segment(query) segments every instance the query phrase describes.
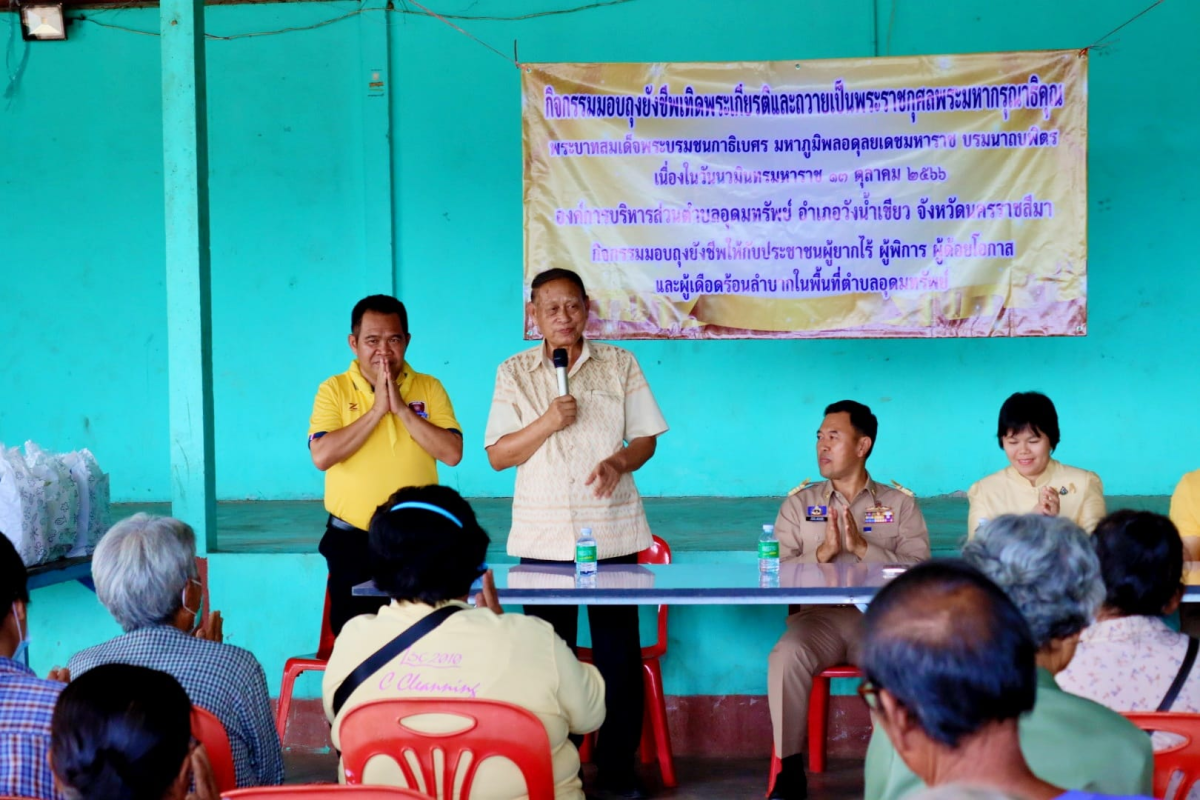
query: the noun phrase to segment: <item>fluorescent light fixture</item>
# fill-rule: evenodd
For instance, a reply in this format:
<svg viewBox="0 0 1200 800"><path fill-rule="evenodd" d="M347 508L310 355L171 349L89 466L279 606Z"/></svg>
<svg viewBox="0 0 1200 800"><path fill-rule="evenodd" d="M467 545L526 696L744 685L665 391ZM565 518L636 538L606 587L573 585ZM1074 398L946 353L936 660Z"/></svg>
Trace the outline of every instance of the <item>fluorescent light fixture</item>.
<svg viewBox="0 0 1200 800"><path fill-rule="evenodd" d="M62 3L40 3L34 2L20 4L20 13L22 28L22 35L25 40L66 40L66 22Z"/></svg>

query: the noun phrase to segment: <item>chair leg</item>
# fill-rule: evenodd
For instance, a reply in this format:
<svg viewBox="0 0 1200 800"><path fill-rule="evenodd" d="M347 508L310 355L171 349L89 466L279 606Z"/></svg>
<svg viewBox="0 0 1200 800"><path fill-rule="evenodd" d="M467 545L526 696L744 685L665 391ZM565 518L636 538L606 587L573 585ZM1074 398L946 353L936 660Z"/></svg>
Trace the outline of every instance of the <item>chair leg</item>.
<svg viewBox="0 0 1200 800"><path fill-rule="evenodd" d="M665 788L673 788L678 785L674 768L664 690L659 659L655 658L644 663L646 694L646 710L650 718L662 783Z"/></svg>
<svg viewBox="0 0 1200 800"><path fill-rule="evenodd" d="M830 692L830 679L815 675L810 696L807 724L808 728L807 738L809 756L808 760L809 772L816 774L824 772L826 767L826 743L827 721Z"/></svg>
<svg viewBox="0 0 1200 800"><path fill-rule="evenodd" d="M595 732L585 734L579 749L580 760L581 764L590 763L593 757L593 751L595 744Z"/></svg>
<svg viewBox="0 0 1200 800"><path fill-rule="evenodd" d="M781 760L778 755L773 742L772 743L771 762L769 772L769 777L767 791L766 795L769 796L774 788L774 784L782 768Z"/></svg>
<svg viewBox="0 0 1200 800"><path fill-rule="evenodd" d="M301 671L285 666L281 687L276 716L277 729L281 745L284 741L295 681Z"/></svg>

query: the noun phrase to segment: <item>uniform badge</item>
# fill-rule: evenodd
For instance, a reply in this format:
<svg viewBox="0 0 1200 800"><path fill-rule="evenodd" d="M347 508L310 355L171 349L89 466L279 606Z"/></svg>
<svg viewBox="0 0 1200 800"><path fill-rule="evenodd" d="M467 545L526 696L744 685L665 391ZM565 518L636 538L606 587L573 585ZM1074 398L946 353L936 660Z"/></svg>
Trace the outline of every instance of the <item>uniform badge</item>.
<svg viewBox="0 0 1200 800"><path fill-rule="evenodd" d="M428 419L428 414L426 410L425 403L422 401L414 401L409 403L408 404L409 408L414 411L417 415L423 419Z"/></svg>
<svg viewBox="0 0 1200 800"><path fill-rule="evenodd" d="M805 520L811 522L826 522L828 519L828 507L823 504L818 506L807 506L806 515Z"/></svg>
<svg viewBox="0 0 1200 800"><path fill-rule="evenodd" d="M892 508L885 506L877 506L866 509L864 523L872 525L879 524L885 524L894 522L894 512Z"/></svg>
<svg viewBox="0 0 1200 800"><path fill-rule="evenodd" d="M356 412L358 409L358 405L356 402L353 402L349 403L349 410L352 412Z"/></svg>
<svg viewBox="0 0 1200 800"><path fill-rule="evenodd" d="M1066 496L1068 493L1068 487L1064 486L1060 488L1059 494L1062 496Z"/></svg>

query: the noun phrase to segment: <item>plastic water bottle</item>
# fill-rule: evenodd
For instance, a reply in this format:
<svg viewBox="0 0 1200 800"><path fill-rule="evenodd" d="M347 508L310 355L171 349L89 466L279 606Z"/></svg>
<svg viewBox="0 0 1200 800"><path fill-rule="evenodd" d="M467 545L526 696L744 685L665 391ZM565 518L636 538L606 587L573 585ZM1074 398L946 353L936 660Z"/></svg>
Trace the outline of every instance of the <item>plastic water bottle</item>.
<svg viewBox="0 0 1200 800"><path fill-rule="evenodd" d="M597 545L590 528L581 529L575 548L575 558L576 576L595 575L597 568Z"/></svg>
<svg viewBox="0 0 1200 800"><path fill-rule="evenodd" d="M779 553L779 543L775 535L774 526L769 524L762 526L762 533L758 541L758 553L760 573L777 573L779 569L780 558Z"/></svg>

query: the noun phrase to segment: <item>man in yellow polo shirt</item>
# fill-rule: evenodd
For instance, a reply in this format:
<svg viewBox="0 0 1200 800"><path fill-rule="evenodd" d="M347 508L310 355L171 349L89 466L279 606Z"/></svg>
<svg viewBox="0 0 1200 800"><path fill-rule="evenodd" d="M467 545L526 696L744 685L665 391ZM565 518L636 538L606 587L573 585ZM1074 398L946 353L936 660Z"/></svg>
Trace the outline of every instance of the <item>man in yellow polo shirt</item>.
<svg viewBox="0 0 1200 800"><path fill-rule="evenodd" d="M1178 484L1171 498L1169 514L1172 521L1176 526L1183 541L1185 552L1185 559L1191 561L1200 560L1200 469L1184 475Z"/></svg>
<svg viewBox="0 0 1200 800"><path fill-rule="evenodd" d="M318 389L309 428L309 448L314 465L325 473L325 506L330 515L319 549L328 562L331 624L335 635L354 616L377 611L388 599L352 596L352 586L369 580L366 529L377 507L401 487L437 484L437 460L454 467L462 458L462 434L447 393L437 379L414 371L404 358L411 339L405 306L389 295L372 295L358 302L353 309L348 343L356 357L347 371L324 381Z"/></svg>

